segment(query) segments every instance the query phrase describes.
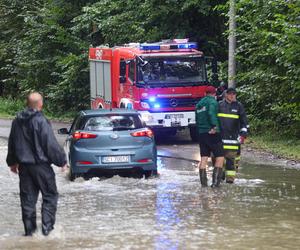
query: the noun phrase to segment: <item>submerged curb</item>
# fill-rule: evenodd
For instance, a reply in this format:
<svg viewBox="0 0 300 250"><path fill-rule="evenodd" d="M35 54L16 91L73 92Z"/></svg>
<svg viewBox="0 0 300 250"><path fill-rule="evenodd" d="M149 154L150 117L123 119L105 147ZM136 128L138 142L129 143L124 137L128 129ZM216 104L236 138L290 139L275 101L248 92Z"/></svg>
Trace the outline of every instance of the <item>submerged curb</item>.
<svg viewBox="0 0 300 250"><path fill-rule="evenodd" d="M179 157L166 155L157 155L157 157L166 158L176 159L179 160L183 160L195 163L199 163L200 162L199 160L191 159L183 157Z"/></svg>

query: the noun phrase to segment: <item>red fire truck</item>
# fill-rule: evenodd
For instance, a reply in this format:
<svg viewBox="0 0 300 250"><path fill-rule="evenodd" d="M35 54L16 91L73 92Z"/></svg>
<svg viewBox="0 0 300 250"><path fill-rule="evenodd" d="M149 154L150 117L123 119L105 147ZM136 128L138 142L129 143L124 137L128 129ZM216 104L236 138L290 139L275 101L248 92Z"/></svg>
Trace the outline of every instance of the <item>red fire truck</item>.
<svg viewBox="0 0 300 250"><path fill-rule="evenodd" d="M197 50L197 44L183 39L177 39L170 41L164 41L156 43L132 43L119 47L110 48L101 46L89 49L91 105L92 109L105 108L125 108L138 110L147 126L151 127L155 131L162 131L169 134L174 134L180 129L189 128L192 140L196 140L195 117L194 111L196 103L204 96L205 90L208 84L205 59L202 52Z"/></svg>

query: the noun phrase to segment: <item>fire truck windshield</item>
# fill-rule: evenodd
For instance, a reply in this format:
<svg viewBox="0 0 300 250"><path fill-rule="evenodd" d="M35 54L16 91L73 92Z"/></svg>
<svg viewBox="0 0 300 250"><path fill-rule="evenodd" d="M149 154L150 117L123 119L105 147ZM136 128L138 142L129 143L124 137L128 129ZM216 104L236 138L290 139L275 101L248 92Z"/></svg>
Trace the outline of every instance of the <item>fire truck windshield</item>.
<svg viewBox="0 0 300 250"><path fill-rule="evenodd" d="M203 58L182 57L178 57L174 58L170 57L171 58L145 58L139 63L137 68L138 76L138 83L141 87L144 85L151 86L151 85L155 86L159 85L168 87L169 86L189 86L200 85L207 82L206 74L205 69L205 62Z"/></svg>

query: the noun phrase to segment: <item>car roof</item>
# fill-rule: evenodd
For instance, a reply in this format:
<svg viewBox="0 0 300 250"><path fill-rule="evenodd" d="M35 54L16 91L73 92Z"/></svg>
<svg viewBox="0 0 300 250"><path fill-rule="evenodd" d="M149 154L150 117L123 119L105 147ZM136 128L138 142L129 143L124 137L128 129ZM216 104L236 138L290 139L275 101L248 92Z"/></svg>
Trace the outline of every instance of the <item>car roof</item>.
<svg viewBox="0 0 300 250"><path fill-rule="evenodd" d="M84 110L80 111L81 114L85 116L101 115L110 114L119 114L117 115L125 114L130 115L128 114L135 115L139 115L139 114L136 110L128 109L120 109L115 108L111 109L100 109L88 110Z"/></svg>

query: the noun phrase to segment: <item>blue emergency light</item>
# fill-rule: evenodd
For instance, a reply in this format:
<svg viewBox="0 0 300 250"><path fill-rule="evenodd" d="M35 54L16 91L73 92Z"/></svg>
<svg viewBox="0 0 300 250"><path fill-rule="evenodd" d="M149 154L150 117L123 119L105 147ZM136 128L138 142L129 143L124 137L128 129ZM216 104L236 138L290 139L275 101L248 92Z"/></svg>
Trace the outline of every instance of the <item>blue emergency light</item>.
<svg viewBox="0 0 300 250"><path fill-rule="evenodd" d="M148 43L142 44L140 46L140 50L148 51L155 50L166 50L183 49L196 49L198 48L197 43L193 42L188 42L190 43L181 43L175 44L177 43L165 44L160 43L156 44L146 44Z"/></svg>
<svg viewBox="0 0 300 250"><path fill-rule="evenodd" d="M178 49L197 49L198 48L197 43L188 43L184 44L178 44Z"/></svg>
<svg viewBox="0 0 300 250"><path fill-rule="evenodd" d="M160 50L160 45L154 44L141 44L140 46L140 50Z"/></svg>

